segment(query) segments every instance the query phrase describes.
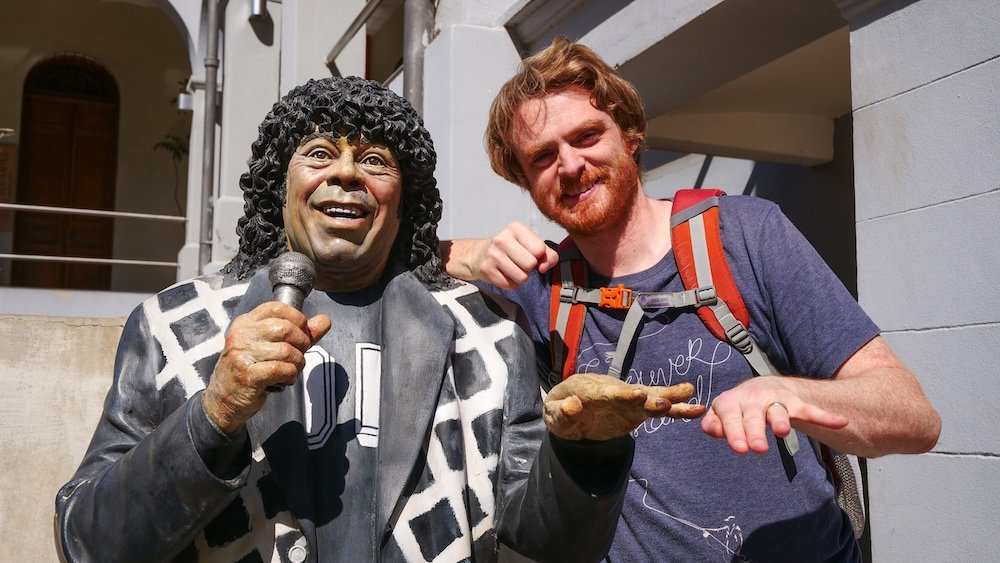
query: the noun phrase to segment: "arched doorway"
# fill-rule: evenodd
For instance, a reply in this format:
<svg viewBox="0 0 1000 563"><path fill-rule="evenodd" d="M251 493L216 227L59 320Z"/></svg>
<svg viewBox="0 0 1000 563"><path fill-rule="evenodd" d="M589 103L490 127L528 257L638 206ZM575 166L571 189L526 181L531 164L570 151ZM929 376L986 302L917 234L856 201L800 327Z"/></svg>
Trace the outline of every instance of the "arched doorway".
<svg viewBox="0 0 1000 563"><path fill-rule="evenodd" d="M112 76L100 63L79 55L66 54L53 56L37 64L28 74L24 82L17 201L21 204L106 210L114 209L119 105L118 87ZM15 254L111 258L114 222L111 218L49 213L20 212L15 215L13 246ZM12 263L12 286L106 290L110 288L111 270L109 265L18 261Z"/></svg>

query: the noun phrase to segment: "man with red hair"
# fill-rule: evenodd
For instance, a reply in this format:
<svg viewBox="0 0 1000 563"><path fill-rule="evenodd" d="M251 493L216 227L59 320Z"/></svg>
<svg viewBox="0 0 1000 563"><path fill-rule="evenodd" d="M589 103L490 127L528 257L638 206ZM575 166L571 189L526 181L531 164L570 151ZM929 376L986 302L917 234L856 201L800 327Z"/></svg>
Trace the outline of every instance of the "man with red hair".
<svg viewBox="0 0 1000 563"><path fill-rule="evenodd" d="M680 380L696 381L695 403L710 407L700 424L666 418L647 421L635 430L636 450L627 497L609 559L613 561L859 561L861 556L850 521L838 505L825 465L815 462L813 445L802 439L798 455L775 438L791 437L794 428L840 451L867 457L929 451L940 433L940 420L911 371L895 356L873 323L821 259L775 205L754 197L720 197L718 207L724 253L750 315L750 333L782 375L755 376L740 351L713 336L691 309L644 313L620 375L628 384L668 385ZM495 172L528 191L542 213L566 229L585 261L591 287L626 287L639 292L680 292L684 290L671 249L671 202L646 195L638 167L647 125L637 91L589 49L559 37L548 48L524 60L518 73L502 87L491 109L485 143ZM447 272L499 288L528 312L543 382L561 370L550 360L550 279L560 255L525 226L514 222L493 239L453 241L444 245ZM574 372L604 374L627 320L623 310L587 307ZM613 375L588 375L592 388L619 383Z"/></svg>

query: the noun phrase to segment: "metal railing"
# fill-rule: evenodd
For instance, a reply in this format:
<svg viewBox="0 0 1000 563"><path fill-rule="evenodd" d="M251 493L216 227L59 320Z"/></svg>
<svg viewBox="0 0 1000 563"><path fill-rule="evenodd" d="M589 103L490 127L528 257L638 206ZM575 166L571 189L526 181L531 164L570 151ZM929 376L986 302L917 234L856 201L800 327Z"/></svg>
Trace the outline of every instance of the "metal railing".
<svg viewBox="0 0 1000 563"><path fill-rule="evenodd" d="M182 223L186 223L188 218L180 216L114 211L47 206L5 203L0 203L0 210L9 210L25 212L48 213L118 218L124 218ZM77 257L68 256L38 255L0 253L0 259L48 262L79 263L165 267L177 268L178 262L125 259Z"/></svg>
<svg viewBox="0 0 1000 563"><path fill-rule="evenodd" d="M385 0L368 0L366 4L344 32L324 59L324 65L333 70L336 59L343 50L367 22Z"/></svg>

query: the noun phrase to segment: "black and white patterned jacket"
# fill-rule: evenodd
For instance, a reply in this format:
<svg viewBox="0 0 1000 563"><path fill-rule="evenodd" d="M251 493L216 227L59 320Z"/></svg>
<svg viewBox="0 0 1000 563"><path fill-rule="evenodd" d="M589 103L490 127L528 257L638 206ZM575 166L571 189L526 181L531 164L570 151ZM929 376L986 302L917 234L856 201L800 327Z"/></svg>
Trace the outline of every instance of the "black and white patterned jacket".
<svg viewBox="0 0 1000 563"><path fill-rule="evenodd" d="M582 561L602 559L610 544L621 505L632 445L629 439L596 446L565 443L550 437L540 419L539 382L530 340L514 319L520 312L509 303L487 299L471 284L432 293L407 272L390 280L383 295L381 399L375 515L375 530L384 530L382 537L343 539L374 542L382 561L494 561L501 541L538 560ZM225 330L236 312L249 310L271 290L255 288L259 274L248 285L212 275L180 283L143 302L129 318L119 344L113 383L92 442L78 471L56 496L58 544L65 559L72 561L329 561L315 541L308 484L301 384L271 395L262 410L248 422L252 462L233 479L221 479L207 467L195 444L226 440L208 424L200 399L223 346ZM582 486L589 462L615 468L599 483Z"/></svg>

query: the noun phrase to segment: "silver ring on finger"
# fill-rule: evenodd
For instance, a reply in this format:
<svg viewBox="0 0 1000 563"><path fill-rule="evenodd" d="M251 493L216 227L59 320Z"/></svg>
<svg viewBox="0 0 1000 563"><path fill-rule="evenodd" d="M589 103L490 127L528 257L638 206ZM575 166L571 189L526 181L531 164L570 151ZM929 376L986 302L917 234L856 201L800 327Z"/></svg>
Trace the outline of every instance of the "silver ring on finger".
<svg viewBox="0 0 1000 563"><path fill-rule="evenodd" d="M782 402L778 401L773 401L775 402L770 403L765 410L766 411L775 406L779 406L787 412L785 413L789 413L788 409Z"/></svg>

